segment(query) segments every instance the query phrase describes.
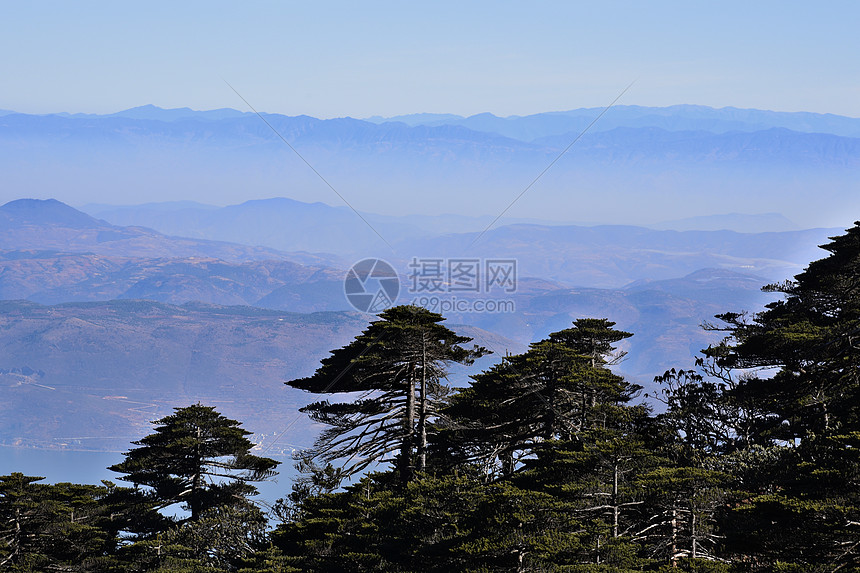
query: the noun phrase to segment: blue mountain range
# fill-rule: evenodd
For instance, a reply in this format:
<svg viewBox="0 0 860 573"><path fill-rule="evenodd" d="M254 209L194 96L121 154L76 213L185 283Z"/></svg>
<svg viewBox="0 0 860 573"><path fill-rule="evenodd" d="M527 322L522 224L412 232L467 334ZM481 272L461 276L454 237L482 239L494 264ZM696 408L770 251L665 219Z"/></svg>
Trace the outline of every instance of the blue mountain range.
<svg viewBox="0 0 860 573"><path fill-rule="evenodd" d="M227 109L202 111L144 106L108 115L58 114L43 115L9 114L0 116L0 181L6 201L22 196L53 196L70 203L134 204L185 199L213 205L235 204L257 197L288 196L306 203L351 204L356 210L391 215L451 215L492 218L503 212L515 220L534 219L567 222L657 224L663 221L728 213L779 213L803 227L845 225L847 213L860 212L860 119L830 115L680 106L661 108L621 106L609 110L584 137L576 138L601 110L586 109L519 117L428 115L369 120L264 114L265 122L254 114Z"/></svg>

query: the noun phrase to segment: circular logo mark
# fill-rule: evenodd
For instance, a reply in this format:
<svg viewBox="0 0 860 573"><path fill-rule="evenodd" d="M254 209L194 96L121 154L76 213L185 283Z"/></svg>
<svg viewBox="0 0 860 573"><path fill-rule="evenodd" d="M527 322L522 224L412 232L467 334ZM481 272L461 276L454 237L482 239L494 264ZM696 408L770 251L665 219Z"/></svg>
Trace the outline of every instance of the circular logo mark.
<svg viewBox="0 0 860 573"><path fill-rule="evenodd" d="M368 258L355 263L347 273L344 283L344 292L347 299L354 308L362 312L371 313L381 312L394 305L400 291L400 281L393 267L382 259Z"/></svg>

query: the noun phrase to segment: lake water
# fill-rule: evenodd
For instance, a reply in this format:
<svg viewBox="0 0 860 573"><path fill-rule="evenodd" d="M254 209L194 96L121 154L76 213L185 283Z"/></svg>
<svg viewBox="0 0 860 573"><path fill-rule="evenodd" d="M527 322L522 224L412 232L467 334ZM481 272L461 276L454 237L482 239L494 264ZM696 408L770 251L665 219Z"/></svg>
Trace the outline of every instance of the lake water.
<svg viewBox="0 0 860 573"><path fill-rule="evenodd" d="M76 483L99 484L101 480L109 480L121 485L130 485L118 480L120 475L106 468L125 459L121 452L103 452L20 448L0 446L0 475L7 475L13 472L20 472L30 476L45 476L43 483L71 482ZM279 474L270 481L255 484L261 494L254 499L270 504L290 493L292 479L296 474L292 460L287 456L272 455L268 453L264 455L282 462L278 468Z"/></svg>

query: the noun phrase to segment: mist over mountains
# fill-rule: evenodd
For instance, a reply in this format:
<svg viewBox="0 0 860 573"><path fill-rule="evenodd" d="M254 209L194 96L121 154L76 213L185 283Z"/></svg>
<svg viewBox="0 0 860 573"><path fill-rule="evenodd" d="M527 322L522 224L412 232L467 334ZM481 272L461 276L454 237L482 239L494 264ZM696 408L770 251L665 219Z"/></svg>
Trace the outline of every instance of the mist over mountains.
<svg viewBox="0 0 860 573"><path fill-rule="evenodd" d="M860 120L840 116L678 106L663 108L620 106L609 110L529 191L508 214L511 218L568 222L644 224L721 213L779 213L803 228L850 224L835 218L831 205L860 208L858 168L860 164ZM0 119L0 165L4 189L15 189L15 196L53 196L70 203L135 204L180 198L207 204L237 204L249 197L286 196L308 203L343 203L256 115L230 110L164 110L146 106L106 116L4 114ZM328 120L267 114L265 119L358 210L389 215L453 215L494 218L565 149L600 111L592 109L504 118L494 116L394 118L410 122L341 118ZM808 203L811 188L820 200Z"/></svg>
<svg viewBox="0 0 860 573"><path fill-rule="evenodd" d="M368 213L362 215L373 227L345 207L331 207L320 203L308 204L284 198L251 201L222 208L179 204L172 210L165 204L118 207L98 206L87 208L92 214L116 224L149 227L170 235L182 234L208 240L229 241L289 252L327 253L329 262L339 261L342 268L368 256L385 258L405 273L412 258L504 257L517 259L523 277L540 277L572 286L618 288L636 280L677 278L703 268L724 268L774 278L793 275L818 251L816 246L837 229L802 230L773 233L740 233L732 231L677 231L613 225L602 226L546 225L523 223L493 227L482 234L493 219L459 217L445 224L446 216L394 217ZM678 222L674 225L741 226L791 225L778 215L746 216L737 215Z"/></svg>
<svg viewBox="0 0 860 573"><path fill-rule="evenodd" d="M593 125L593 131L607 131L620 127L654 127L669 131L704 131L722 133L733 131L760 131L778 127L806 133L827 133L849 137L860 137L860 119L834 115L803 112L780 112L728 107L717 109L705 106L689 105L677 105L659 108L630 105L617 105L612 108L612 114ZM585 129L602 108L582 108L574 110L542 113L525 116L498 117L490 113L482 113L467 117L451 114L416 114L387 117L374 116L366 119L375 123L400 122L410 125L460 125L474 130L495 133L516 139L531 141L541 138Z"/></svg>
<svg viewBox="0 0 860 573"><path fill-rule="evenodd" d="M342 290L348 250L329 255L290 252L306 235L278 235L281 249L166 235L145 227L114 225L56 201L24 199L0 206L0 298L7 300L0 311L0 400L5 406L0 445L95 449L118 448L150 419L165 414L172 407L200 400L218 404L222 410L246 421L262 440L272 440L309 397L285 390L282 380L309 374L321 358L356 335L372 317L351 310ZM719 312L759 308L771 298L759 290L764 283L789 276L816 255L813 247L838 229L749 234L726 231L659 231L637 227L588 227L517 224L490 230L469 255L515 257L519 266L517 290L504 296L515 304L510 312L445 312L450 327L494 351L475 371L584 316L607 317L636 335L622 345L630 354L618 369L633 380L648 386L652 377L671 367L688 367L696 352L719 339L699 326ZM309 237L324 237L351 220L336 208L275 200L256 202L246 214L242 205L221 209L189 204L142 207L142 212L186 213L189 233L209 212L235 233L264 229L279 220L283 229L315 227ZM462 252L478 233L431 234L424 229L396 244L403 249L425 249L442 257ZM292 428L280 448L306 444L315 429L305 422ZM410 302L408 258L392 253L403 291L402 302ZM450 383L463 385L470 370L455 370ZM134 217L134 207L122 211Z"/></svg>
<svg viewBox="0 0 860 573"><path fill-rule="evenodd" d="M525 343L563 326L578 313L594 315L635 303L618 303L646 291L709 303L690 315L688 311L675 316L701 321L722 310L713 305L745 303L756 299L760 285L796 274L809 261L820 256L816 246L840 229L818 229L772 233L739 233L731 231L664 231L628 226L555 226L519 224L494 228L479 237L479 232L435 234L416 225L382 226L389 219L378 217L379 229L391 237L395 251L361 241L379 240L360 218L345 209L275 198L222 208L186 204L126 207L104 213L209 238L189 238L167 235L146 227L116 225L88 215L55 200L19 200L0 206L0 297L48 304L123 299L144 299L173 304L196 302L221 305L249 305L293 312L344 311L351 309L342 292L346 269L359 258L377 255L391 262L400 275L404 301L409 301L410 263L419 258L510 258L517 264L516 316L455 314L456 321L479 325ZM658 304L664 313L671 306L665 301ZM337 252L319 254L326 247ZM708 296L699 288L707 283Z"/></svg>
<svg viewBox="0 0 860 573"><path fill-rule="evenodd" d="M283 427L284 417L295 416L306 396L285 393L283 379L310 374L320 358L358 333L372 317L352 310L342 291L345 272L357 260L376 256L393 264L401 281L400 303L411 302L409 265L417 259L516 260L517 289L503 296L514 304L512 312L445 312L449 326L495 351L476 370L583 317L606 317L636 335L622 344L629 353L618 372L646 386L668 367L689 367L696 352L719 338L699 325L720 312L759 309L773 297L760 291L763 284L788 278L824 254L817 246L843 231L832 218L849 217L860 207L860 120L835 116L679 106L668 108L613 107L499 222L494 219L602 110L579 110L510 118L424 114L394 118L324 120L268 114L264 117L361 213L352 212L256 115L227 109L202 112L145 106L109 115L0 113L0 182L10 201L0 209L0 402L5 405L0 444L98 449L120 447L152 418L198 399L213 403L269 440ZM304 423L284 439L287 444L305 444L315 428ZM469 371L454 371L452 384L464 384ZM74 435L82 423L92 430L87 436ZM481 294L459 295L471 302Z"/></svg>

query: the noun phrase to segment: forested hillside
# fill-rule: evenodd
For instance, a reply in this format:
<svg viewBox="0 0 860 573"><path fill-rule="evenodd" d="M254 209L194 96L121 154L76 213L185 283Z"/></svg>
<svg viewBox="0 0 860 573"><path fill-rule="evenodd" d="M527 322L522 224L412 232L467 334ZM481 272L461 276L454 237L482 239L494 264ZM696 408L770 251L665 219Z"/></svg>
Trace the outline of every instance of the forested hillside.
<svg viewBox="0 0 860 573"><path fill-rule="evenodd" d="M449 369L467 367L489 351L445 325L442 315L412 305L389 308L352 340L323 359L315 373L286 382L318 399L302 409L323 428L315 444L296 457L301 476L275 507L260 508L253 502L254 484L273 475L278 463L254 451L247 429L201 403L176 409L130 446L124 461L111 468L124 485L39 484L39 477L13 473L0 477L0 567L10 571L565 571L623 573L636 571L757 572L860 571L860 346L860 223L823 247L830 253L790 280L765 287L782 297L754 315L727 309L709 327L726 338L701 352L694 368L682 364L656 378L657 392L646 392L614 371L624 340L636 336L604 318L581 318L471 377L467 387L452 390L445 382Z"/></svg>

